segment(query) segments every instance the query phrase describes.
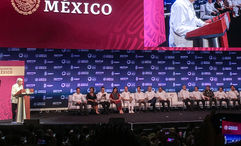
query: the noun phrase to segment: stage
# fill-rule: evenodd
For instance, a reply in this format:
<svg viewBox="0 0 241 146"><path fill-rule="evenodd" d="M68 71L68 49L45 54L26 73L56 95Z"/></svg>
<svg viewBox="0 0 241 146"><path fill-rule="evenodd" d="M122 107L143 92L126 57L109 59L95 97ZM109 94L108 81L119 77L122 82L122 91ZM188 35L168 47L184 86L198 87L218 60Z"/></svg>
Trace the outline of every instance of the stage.
<svg viewBox="0 0 241 146"><path fill-rule="evenodd" d="M80 113L74 112L57 112L41 113L37 112L31 113L31 119L39 119L41 125L63 125L61 124L68 125L84 125L103 124L108 123L110 118L124 118L126 123L139 125L137 124L168 124L189 123L201 123L205 118L212 111L208 110L210 111L180 111L160 112L162 111L153 112L147 111L149 112L138 112L133 114L125 113L121 115L117 113L111 113L107 115L98 115L94 114L84 115L80 115ZM241 114L241 110L217 110L216 113L232 113ZM0 123L0 125L18 125L17 123L11 122L3 122L5 123Z"/></svg>

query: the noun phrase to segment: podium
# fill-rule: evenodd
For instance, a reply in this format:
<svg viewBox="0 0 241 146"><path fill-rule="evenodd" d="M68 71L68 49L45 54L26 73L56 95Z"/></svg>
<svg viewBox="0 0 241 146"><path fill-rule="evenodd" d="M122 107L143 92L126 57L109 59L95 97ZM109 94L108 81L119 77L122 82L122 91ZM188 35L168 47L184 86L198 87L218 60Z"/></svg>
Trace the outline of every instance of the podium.
<svg viewBox="0 0 241 146"><path fill-rule="evenodd" d="M19 91L15 94L16 99L17 97L19 101L18 102L18 106L22 105L21 106L25 105L25 107L26 119L30 119L30 95L34 93L34 89L23 89ZM21 111L23 114L24 110L23 110L24 108L23 107L21 108L23 111ZM25 104L23 103L25 100ZM22 120L24 120L23 118ZM20 98L21 97L23 98ZM18 114L17 115L18 117Z"/></svg>
<svg viewBox="0 0 241 146"><path fill-rule="evenodd" d="M200 44L201 45L197 47L217 47L229 48L228 43L227 30L229 29L229 25L231 20L230 17L229 12L227 12L220 15L206 21L209 24L194 30L187 33L186 35L186 39L189 40L195 40L193 41L201 40Z"/></svg>

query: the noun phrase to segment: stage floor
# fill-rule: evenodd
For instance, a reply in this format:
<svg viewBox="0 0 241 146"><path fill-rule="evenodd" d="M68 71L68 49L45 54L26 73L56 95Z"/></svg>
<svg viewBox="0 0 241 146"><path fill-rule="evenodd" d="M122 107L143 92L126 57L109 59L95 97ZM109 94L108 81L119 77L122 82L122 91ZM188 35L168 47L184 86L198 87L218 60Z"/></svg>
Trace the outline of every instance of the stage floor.
<svg viewBox="0 0 241 146"><path fill-rule="evenodd" d="M148 124L169 123L176 123L197 122L202 122L207 115L212 111L176 111L164 112L158 111L160 112L141 112L132 114L126 113L122 115L121 115L117 113L113 113L106 115L100 115L90 114L86 116L81 115L73 112L63 112L39 113L32 113L31 115L31 119L38 119L40 120L40 124L45 124L49 125L54 124L72 124L95 124L108 123L110 118L124 118L126 123L141 124ZM216 113L240 113L241 115L241 111L228 111L222 110L224 111L216 111ZM14 125L17 123L6 122L4 123L0 123L0 125Z"/></svg>

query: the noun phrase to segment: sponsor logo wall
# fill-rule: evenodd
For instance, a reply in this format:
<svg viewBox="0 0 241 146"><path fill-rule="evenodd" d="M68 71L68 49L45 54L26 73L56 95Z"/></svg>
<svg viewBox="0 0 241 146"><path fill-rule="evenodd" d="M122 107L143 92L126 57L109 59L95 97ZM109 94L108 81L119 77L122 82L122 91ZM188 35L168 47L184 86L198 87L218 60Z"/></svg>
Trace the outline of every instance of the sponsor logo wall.
<svg viewBox="0 0 241 146"><path fill-rule="evenodd" d="M91 50L59 49L41 49L29 48L25 49L13 48L1 48L0 55L0 60L18 60L25 61L25 88L35 88L35 95L31 99L31 108L58 107L67 107L68 96L74 92L76 87L80 87L82 93L87 93L89 87L94 86L98 92L101 86L105 86L108 92L111 92L113 87L116 86L122 91L124 86L128 86L131 92L135 92L137 85L142 86L142 89L146 90L148 86L153 86L153 90L157 90L158 86L162 86L167 91L171 92L180 90L182 85L186 84L188 88L192 91L194 86L199 86L202 90L206 85L210 85L215 90L222 85L227 91L232 83L240 90L241 70L241 66L239 63L241 59L241 52L237 52L193 51L153 51L109 50Z"/></svg>

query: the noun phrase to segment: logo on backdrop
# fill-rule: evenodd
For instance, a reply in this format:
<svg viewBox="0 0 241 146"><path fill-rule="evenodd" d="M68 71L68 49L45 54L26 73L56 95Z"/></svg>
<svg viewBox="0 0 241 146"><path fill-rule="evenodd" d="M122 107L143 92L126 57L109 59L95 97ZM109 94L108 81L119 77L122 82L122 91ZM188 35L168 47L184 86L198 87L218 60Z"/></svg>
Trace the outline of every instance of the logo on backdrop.
<svg viewBox="0 0 241 146"><path fill-rule="evenodd" d="M11 0L11 2L15 10L19 13L23 15L29 15L33 13L38 9L40 2L40 0Z"/></svg>

